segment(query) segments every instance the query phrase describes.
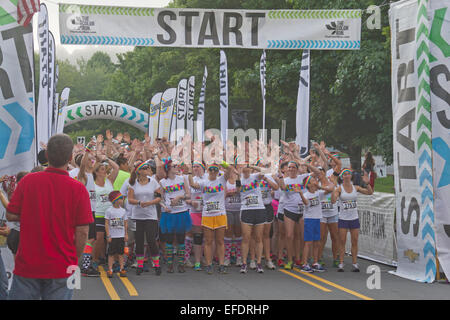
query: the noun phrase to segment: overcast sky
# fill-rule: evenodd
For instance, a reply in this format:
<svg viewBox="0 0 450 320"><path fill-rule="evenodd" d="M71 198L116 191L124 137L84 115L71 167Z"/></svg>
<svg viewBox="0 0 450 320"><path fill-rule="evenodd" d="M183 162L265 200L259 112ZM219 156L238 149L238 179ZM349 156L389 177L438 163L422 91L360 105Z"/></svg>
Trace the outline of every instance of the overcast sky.
<svg viewBox="0 0 450 320"><path fill-rule="evenodd" d="M60 39L59 26L58 3L80 4L91 5L121 6L127 7L148 7L153 8L164 7L169 4L170 0L49 0L51 1L42 0L39 2L46 4L49 18L49 28L55 38L57 52L59 47L61 47ZM64 45L64 49L69 53L72 53L76 50L84 49L88 47L100 47L100 46L67 45ZM33 22L35 43L37 44L37 22L38 14L35 14L33 18ZM39 45L34 45L35 51L39 51ZM109 46L101 46L103 50L107 51ZM132 50L133 47L122 48L124 49Z"/></svg>

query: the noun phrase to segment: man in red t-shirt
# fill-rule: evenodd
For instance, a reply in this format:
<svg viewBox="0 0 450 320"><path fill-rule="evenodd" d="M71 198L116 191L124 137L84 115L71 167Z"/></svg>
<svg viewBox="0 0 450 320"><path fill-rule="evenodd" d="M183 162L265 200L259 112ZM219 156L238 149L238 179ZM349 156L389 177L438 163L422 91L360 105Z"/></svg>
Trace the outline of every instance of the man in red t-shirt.
<svg viewBox="0 0 450 320"><path fill-rule="evenodd" d="M66 168L72 157L73 142L69 136L62 134L58 134L49 139L46 154L50 165L44 172L30 173L19 182L8 206L6 218L10 221L20 221L21 225L20 240L15 262L14 276L8 299L13 300L44 299L71 300L74 291L68 287L68 279L77 265L87 239L89 223L93 223L89 195L84 185L69 176Z"/></svg>

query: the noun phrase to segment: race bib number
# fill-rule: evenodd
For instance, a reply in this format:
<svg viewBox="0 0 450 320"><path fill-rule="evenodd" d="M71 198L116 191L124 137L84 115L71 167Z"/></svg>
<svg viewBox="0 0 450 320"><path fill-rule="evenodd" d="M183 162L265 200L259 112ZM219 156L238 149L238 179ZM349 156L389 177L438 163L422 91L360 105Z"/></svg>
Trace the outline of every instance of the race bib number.
<svg viewBox="0 0 450 320"><path fill-rule="evenodd" d="M114 219L110 219L110 223L111 227L116 228L123 228L124 226L124 220L121 218L112 218Z"/></svg>
<svg viewBox="0 0 450 320"><path fill-rule="evenodd" d="M182 207L184 206L184 202L183 199L180 199L173 204L172 205L172 200L176 198L171 198L170 201L171 207L174 208Z"/></svg>
<svg viewBox="0 0 450 320"><path fill-rule="evenodd" d="M333 204L331 202L327 201L326 202L322 202L322 210L332 210L333 208Z"/></svg>
<svg viewBox="0 0 450 320"><path fill-rule="evenodd" d="M271 191L265 190L263 191L262 192L262 198L265 199L269 198L269 192Z"/></svg>
<svg viewBox="0 0 450 320"><path fill-rule="evenodd" d="M206 203L206 212L209 213L213 213L219 211L220 211L220 205L219 201L209 201L207 202Z"/></svg>
<svg viewBox="0 0 450 320"><path fill-rule="evenodd" d="M319 205L320 203L319 199L316 197L311 199L310 200L310 206L313 207Z"/></svg>
<svg viewBox="0 0 450 320"><path fill-rule="evenodd" d="M253 206L257 206L258 204L258 197L256 196L247 196L245 199L245 205L249 207Z"/></svg>
<svg viewBox="0 0 450 320"><path fill-rule="evenodd" d="M343 201L342 204L341 208L345 210L352 209L358 208L357 207L357 202L354 200L346 200L348 201Z"/></svg>
<svg viewBox="0 0 450 320"><path fill-rule="evenodd" d="M229 203L233 204L237 204L241 202L240 200L240 196L238 195L234 195L230 197L229 198Z"/></svg>

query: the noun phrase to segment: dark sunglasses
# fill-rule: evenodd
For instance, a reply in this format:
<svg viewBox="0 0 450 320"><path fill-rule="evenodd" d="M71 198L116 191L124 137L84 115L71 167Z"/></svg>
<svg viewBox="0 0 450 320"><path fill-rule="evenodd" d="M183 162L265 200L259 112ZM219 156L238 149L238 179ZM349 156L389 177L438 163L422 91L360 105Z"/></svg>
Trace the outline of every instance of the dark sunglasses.
<svg viewBox="0 0 450 320"><path fill-rule="evenodd" d="M208 170L214 172L218 172L219 170L219 169L215 167L212 167L208 168Z"/></svg>

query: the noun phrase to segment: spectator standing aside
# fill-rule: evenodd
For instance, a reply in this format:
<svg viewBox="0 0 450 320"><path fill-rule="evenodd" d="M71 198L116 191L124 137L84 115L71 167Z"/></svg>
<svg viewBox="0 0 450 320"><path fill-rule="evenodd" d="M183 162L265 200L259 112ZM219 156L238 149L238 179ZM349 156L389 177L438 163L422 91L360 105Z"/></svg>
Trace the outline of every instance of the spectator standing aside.
<svg viewBox="0 0 450 320"><path fill-rule="evenodd" d="M374 189L374 185L376 177L377 179L377 174L375 170L375 161L370 151L368 151L365 156L365 160L363 164L362 169L366 172L369 177L369 184L371 187L373 191Z"/></svg>
<svg viewBox="0 0 450 320"><path fill-rule="evenodd" d="M72 156L73 143L69 136L60 134L50 137L47 147L46 154L49 161L49 167L43 172L31 173L24 177L17 187L7 208L6 218L10 221L21 221L20 244L16 257L13 281L9 295L9 300L71 300L74 290L67 287L67 278L71 275L68 271L69 267L78 265L78 260L82 253L88 236L88 226L93 220L88 192L83 184L71 178L66 170Z"/></svg>

